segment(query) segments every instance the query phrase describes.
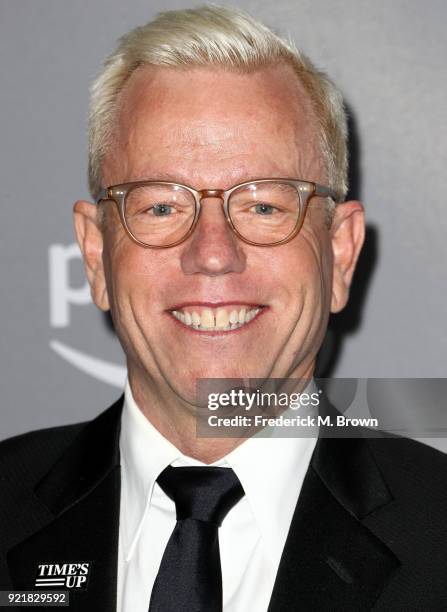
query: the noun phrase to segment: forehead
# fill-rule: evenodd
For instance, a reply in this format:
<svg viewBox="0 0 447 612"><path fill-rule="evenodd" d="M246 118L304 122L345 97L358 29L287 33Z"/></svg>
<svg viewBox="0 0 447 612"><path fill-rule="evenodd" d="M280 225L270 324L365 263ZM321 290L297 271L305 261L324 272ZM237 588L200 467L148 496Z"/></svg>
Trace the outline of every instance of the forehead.
<svg viewBox="0 0 447 612"><path fill-rule="evenodd" d="M248 74L220 69L200 68L189 69L141 67L132 74L119 98L116 125L115 151L106 164L118 180L136 180L174 172L173 178L180 179L183 172L194 181L194 174L201 176L206 171L207 178L219 180L222 174L234 176L234 180L254 177L246 174L273 173L278 176L293 172L292 164L315 165L317 136L316 121L307 95L290 65L279 65Z"/></svg>

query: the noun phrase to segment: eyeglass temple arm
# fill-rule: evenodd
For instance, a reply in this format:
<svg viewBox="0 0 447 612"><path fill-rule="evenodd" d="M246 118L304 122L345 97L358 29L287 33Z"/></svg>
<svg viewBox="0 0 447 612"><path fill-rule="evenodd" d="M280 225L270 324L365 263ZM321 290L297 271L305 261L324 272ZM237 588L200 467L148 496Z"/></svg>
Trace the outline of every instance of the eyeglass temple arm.
<svg viewBox="0 0 447 612"><path fill-rule="evenodd" d="M324 186L320 184L315 184L315 188L314 195L323 197L327 197L333 199L335 203L339 201L338 195L331 189Z"/></svg>
<svg viewBox="0 0 447 612"><path fill-rule="evenodd" d="M99 204L101 201L109 198L109 190L105 188L103 189L101 189L96 199L96 204Z"/></svg>

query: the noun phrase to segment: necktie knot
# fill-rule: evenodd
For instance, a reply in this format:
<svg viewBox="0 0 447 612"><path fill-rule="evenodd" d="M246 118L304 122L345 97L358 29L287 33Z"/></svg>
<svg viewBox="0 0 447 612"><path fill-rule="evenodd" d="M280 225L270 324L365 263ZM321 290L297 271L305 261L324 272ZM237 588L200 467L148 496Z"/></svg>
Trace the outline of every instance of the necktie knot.
<svg viewBox="0 0 447 612"><path fill-rule="evenodd" d="M163 490L176 504L177 520L194 519L220 526L225 517L230 510L244 495L243 489L235 473L230 468L212 467L181 467L175 468L169 465L158 477L157 482Z"/></svg>

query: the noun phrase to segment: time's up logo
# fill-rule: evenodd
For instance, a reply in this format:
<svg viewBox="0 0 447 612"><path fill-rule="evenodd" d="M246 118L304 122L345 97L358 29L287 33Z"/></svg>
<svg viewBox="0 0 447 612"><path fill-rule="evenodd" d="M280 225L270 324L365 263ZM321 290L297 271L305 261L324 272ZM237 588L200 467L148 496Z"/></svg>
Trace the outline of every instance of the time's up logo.
<svg viewBox="0 0 447 612"><path fill-rule="evenodd" d="M85 589L88 581L90 566L90 562L83 562L79 563L69 563L39 564L34 586L42 588L50 588Z"/></svg>

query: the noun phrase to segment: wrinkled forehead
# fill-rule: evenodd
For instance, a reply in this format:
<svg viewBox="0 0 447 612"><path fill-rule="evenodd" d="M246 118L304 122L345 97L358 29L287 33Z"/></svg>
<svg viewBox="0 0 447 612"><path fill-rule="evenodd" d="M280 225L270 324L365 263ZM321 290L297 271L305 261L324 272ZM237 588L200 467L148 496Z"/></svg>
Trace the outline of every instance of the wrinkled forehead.
<svg viewBox="0 0 447 612"><path fill-rule="evenodd" d="M146 66L138 68L129 79L119 97L115 126L115 154L109 163L129 165L136 173L139 165L145 165L145 157L154 161L154 150L160 159L186 160L193 155L196 164L231 159L253 158L257 156L276 157L281 161L294 156L297 148L305 152L309 163L315 163L318 147L318 135L317 124L308 95L290 65L277 65L250 73L237 72L221 69L197 68L191 69L165 68Z"/></svg>

